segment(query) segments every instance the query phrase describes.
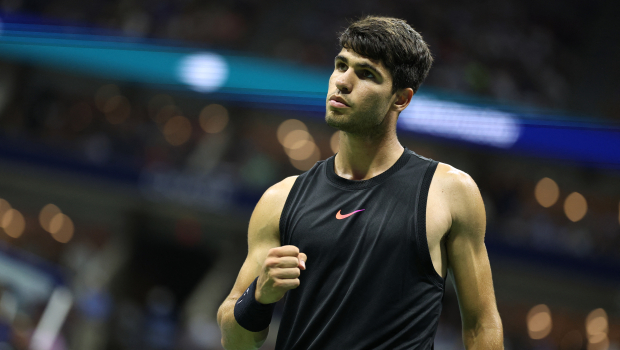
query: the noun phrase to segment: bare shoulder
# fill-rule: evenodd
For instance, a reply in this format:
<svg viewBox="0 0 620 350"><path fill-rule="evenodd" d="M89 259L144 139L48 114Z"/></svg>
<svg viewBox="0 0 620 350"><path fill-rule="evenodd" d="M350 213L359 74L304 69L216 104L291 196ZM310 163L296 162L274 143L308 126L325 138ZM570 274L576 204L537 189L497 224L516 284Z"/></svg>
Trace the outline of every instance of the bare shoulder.
<svg viewBox="0 0 620 350"><path fill-rule="evenodd" d="M446 191L449 195L453 195L457 197L461 197L469 193L466 193L474 190L478 192L478 188L475 182L469 174L448 164L439 162L435 174L438 183L444 191Z"/></svg>
<svg viewBox="0 0 620 350"><path fill-rule="evenodd" d="M470 175L465 172L445 163L439 163L437 167L434 179L442 193L442 196L449 205L452 218L454 223L464 223L475 219L482 214L484 220L484 207L478 186Z"/></svg>
<svg viewBox="0 0 620 350"><path fill-rule="evenodd" d="M291 189L296 180L297 176L291 176L275 184L265 191L255 208L250 220L249 229L250 236L249 237L251 246L255 238L256 240L275 240L279 241L279 222L281 213Z"/></svg>
<svg viewBox="0 0 620 350"><path fill-rule="evenodd" d="M264 201L266 205L275 205L276 207L280 205L283 207L287 197L294 183L298 176L290 176L275 184L268 189L263 195L260 201ZM275 209L274 207L270 209Z"/></svg>

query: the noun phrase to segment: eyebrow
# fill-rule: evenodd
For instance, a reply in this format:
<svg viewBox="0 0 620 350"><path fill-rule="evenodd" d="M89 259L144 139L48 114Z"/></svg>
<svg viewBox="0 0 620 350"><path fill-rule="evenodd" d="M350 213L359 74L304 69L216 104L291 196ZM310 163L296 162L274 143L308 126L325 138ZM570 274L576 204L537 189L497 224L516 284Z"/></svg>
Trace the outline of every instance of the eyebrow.
<svg viewBox="0 0 620 350"><path fill-rule="evenodd" d="M360 63L356 64L356 67L364 68L372 70L375 73L382 79L382 75L376 67L368 63L363 62L365 63ZM345 56L339 55L338 54L335 58L335 62L339 60L344 62L345 64L349 64L348 60Z"/></svg>

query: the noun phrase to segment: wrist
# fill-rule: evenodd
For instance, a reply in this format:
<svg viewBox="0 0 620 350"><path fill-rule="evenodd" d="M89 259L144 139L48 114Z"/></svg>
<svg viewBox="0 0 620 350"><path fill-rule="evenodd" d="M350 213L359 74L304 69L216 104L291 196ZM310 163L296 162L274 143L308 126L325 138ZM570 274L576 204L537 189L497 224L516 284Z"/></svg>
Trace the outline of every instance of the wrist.
<svg viewBox="0 0 620 350"><path fill-rule="evenodd" d="M253 332L258 332L263 330L269 326L276 303L267 304L263 304L258 301L256 297L256 288L258 276L250 285L246 291L237 301L234 310L234 316L238 324L242 327Z"/></svg>

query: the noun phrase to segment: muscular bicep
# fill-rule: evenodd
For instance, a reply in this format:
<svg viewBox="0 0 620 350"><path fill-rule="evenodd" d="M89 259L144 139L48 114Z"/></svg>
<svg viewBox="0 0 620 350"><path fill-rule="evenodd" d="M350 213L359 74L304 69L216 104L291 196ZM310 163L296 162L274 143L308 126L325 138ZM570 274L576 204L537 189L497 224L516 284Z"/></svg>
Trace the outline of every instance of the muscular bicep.
<svg viewBox="0 0 620 350"><path fill-rule="evenodd" d="M229 297L237 299L241 296L252 282L259 274L265 259L270 249L276 247L280 247L279 223L280 215L289 192L296 177L290 177L273 186L265 192L257 204L252 214L248 228L248 253L245 261L241 268Z"/></svg>
<svg viewBox="0 0 620 350"><path fill-rule="evenodd" d="M477 328L482 320L495 318L497 310L488 255L484 241L486 222L484 206L480 193L476 185L469 175L461 172L456 174L453 185L452 211L453 221L447 244L447 250L450 274L454 281L457 293L464 328Z"/></svg>

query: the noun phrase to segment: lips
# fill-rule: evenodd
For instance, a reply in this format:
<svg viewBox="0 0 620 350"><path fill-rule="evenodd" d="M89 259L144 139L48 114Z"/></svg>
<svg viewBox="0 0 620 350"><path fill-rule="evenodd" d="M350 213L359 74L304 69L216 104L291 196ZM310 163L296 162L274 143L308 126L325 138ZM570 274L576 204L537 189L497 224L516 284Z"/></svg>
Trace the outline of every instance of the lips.
<svg viewBox="0 0 620 350"><path fill-rule="evenodd" d="M333 95L335 96L331 96L329 100L330 105L337 108L343 108L350 107L349 105L342 97Z"/></svg>

